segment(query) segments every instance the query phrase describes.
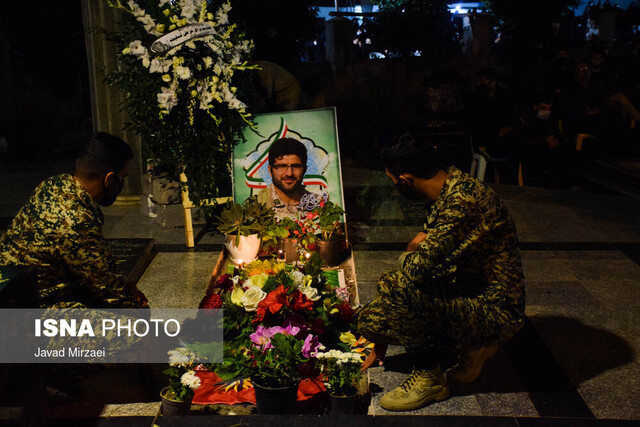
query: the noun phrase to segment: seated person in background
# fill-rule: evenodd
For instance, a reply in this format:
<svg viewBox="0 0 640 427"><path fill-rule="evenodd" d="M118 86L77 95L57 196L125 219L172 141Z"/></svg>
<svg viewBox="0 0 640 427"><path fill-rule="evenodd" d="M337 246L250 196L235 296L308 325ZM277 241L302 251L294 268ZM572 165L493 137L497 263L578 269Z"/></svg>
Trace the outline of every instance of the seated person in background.
<svg viewBox="0 0 640 427"><path fill-rule="evenodd" d="M521 118L521 126L518 131L522 145L521 159L525 175L530 172L544 179L549 178L548 182L542 183L554 186L559 184L559 175L561 164L561 138L558 120L552 113L553 102L551 96L538 96L531 110L525 112Z"/></svg>
<svg viewBox="0 0 640 427"><path fill-rule="evenodd" d="M494 354L498 346L510 340L524 324L525 293L516 229L506 205L493 190L454 167L445 168L435 147L414 144L413 139L403 136L395 145L386 149L382 154L386 172L400 194L408 199L432 202L427 214L425 229L413 239L400 259L399 269L386 272L377 283L378 296L359 313L358 330L365 338L374 343L374 348L363 364L362 370L383 359L389 344L404 346L413 363L414 371L403 384L387 393L380 399L380 405L389 411L405 411L417 409L433 401L440 401L449 397L449 382L469 383L477 378L486 359ZM439 349L455 344L461 350L460 363L444 373L441 363L445 358Z"/></svg>
<svg viewBox="0 0 640 427"><path fill-rule="evenodd" d="M286 217L297 218L300 212L310 211L320 202L322 196L309 192L303 184L303 179L307 169L307 150L301 142L292 138L281 138L273 143L269 149L268 162L268 169L273 182L257 194L258 201L274 209L277 220Z"/></svg>
<svg viewBox="0 0 640 427"><path fill-rule="evenodd" d="M51 177L40 184L27 202L20 210L4 235L0 237L0 265L35 265L38 279L40 304L42 308L104 308L115 307L126 308L147 307L146 297L132 284L125 283L125 278L116 272L115 263L102 233L103 215L98 205L111 206L123 187L123 181L129 172L133 155L131 148L121 139L105 133L98 133L86 145L76 161L75 173Z"/></svg>
<svg viewBox="0 0 640 427"><path fill-rule="evenodd" d="M510 96L499 84L499 75L494 69L484 69L478 73L476 91L465 102L463 117L466 131L471 135L474 146L474 150L486 153L489 157L507 159L500 171L501 181L507 183L516 183L518 172L518 155L519 145L514 137L517 123L517 114L514 114L515 109Z"/></svg>

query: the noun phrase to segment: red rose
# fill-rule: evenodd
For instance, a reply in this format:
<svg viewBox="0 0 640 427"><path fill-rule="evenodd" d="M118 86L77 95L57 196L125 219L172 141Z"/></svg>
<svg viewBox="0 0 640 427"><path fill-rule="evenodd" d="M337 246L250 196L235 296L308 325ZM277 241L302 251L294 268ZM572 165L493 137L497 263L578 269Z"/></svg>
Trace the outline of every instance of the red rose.
<svg viewBox="0 0 640 427"><path fill-rule="evenodd" d="M282 284L278 288L271 292L260 302L258 306L258 311L262 307L265 311L267 310L273 314L277 313L282 307L286 302L287 296L287 292L286 288Z"/></svg>
<svg viewBox="0 0 640 427"><path fill-rule="evenodd" d="M309 299L299 290L295 290L292 295L292 306L295 311L312 310L313 308L313 301Z"/></svg>

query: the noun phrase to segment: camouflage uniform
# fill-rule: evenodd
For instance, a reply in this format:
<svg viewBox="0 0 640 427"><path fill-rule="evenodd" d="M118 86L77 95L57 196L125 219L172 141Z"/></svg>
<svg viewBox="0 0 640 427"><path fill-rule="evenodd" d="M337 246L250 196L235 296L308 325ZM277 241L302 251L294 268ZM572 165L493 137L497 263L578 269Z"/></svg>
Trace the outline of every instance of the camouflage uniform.
<svg viewBox="0 0 640 427"><path fill-rule="evenodd" d="M274 188L274 184L270 184L259 192L257 196L258 202L263 203L274 210L276 218L279 220L288 217L294 219L299 218L299 214L301 211L306 212L312 210L317 204L321 200L322 196L312 193L305 189L304 188L302 198L308 197L312 198L317 203L308 209L302 209L298 203L294 204L286 204L281 201Z"/></svg>
<svg viewBox="0 0 640 427"><path fill-rule="evenodd" d="M410 349L421 349L445 340L472 346L506 343L522 327L524 315L524 285L516 230L507 208L495 192L452 166L437 201L428 213L424 232L428 235L415 252L402 254L400 270L385 273L378 283L379 296L359 314L359 330L368 339L376 343L402 345Z"/></svg>
<svg viewBox="0 0 640 427"><path fill-rule="evenodd" d="M103 216L101 211L85 188L69 173L47 179L37 187L27 203L23 206L4 235L0 237L0 265L16 264L37 266L40 303L41 307L61 308L100 307L138 307L134 299L125 289L125 277L115 273L115 264L102 233Z"/></svg>

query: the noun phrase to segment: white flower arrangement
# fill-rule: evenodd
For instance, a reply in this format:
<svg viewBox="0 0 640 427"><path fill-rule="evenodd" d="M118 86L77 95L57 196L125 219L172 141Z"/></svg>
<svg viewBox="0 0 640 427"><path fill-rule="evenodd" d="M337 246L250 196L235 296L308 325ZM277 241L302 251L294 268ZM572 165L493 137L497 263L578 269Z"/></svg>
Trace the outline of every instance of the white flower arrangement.
<svg viewBox="0 0 640 427"><path fill-rule="evenodd" d="M170 366L179 367L185 367L193 364L196 358L196 354L184 347L180 347L175 349L168 351L169 358L169 362Z"/></svg>
<svg viewBox="0 0 640 427"><path fill-rule="evenodd" d="M192 351L184 347L180 347L168 351L169 359L169 367L163 371L169 378L169 387L164 397L176 400L190 400L193 395L193 391L200 387L201 381L195 372L195 366L196 354Z"/></svg>
<svg viewBox="0 0 640 427"><path fill-rule="evenodd" d="M351 352L344 352L333 349L326 352L318 352L315 356L318 361L325 376L325 386L329 389L331 394L338 396L348 395L356 389L356 385L362 374L360 369L362 361L362 354Z"/></svg>
<svg viewBox="0 0 640 427"><path fill-rule="evenodd" d="M245 40L234 43L232 35L236 28L235 24L229 24L228 12L232 9L229 3L224 3L215 14L207 13L207 0L159 0L158 6L171 25L159 24L133 0L126 1L126 5L120 0L107 0L110 6L118 8L132 14L150 35L161 37L175 30L183 29L190 30L191 26L198 25L201 36L197 36L153 57L153 53L139 40L134 40L120 53L135 56L150 74L156 74L165 84L157 96L160 117L171 113L172 109L181 102L186 102L190 112L190 119L193 123L193 109L198 108L205 111L215 120L220 120L212 113L215 103L226 105L229 109L237 111L246 122L250 115L246 111L246 105L236 97L237 88L232 85L232 78L236 70L253 69L243 59L251 50L253 46L251 41Z"/></svg>
<svg viewBox="0 0 640 427"><path fill-rule="evenodd" d="M195 390L199 388L201 384L201 382L200 378L196 375L194 370L189 370L182 375L180 379L181 384L192 389L193 390Z"/></svg>

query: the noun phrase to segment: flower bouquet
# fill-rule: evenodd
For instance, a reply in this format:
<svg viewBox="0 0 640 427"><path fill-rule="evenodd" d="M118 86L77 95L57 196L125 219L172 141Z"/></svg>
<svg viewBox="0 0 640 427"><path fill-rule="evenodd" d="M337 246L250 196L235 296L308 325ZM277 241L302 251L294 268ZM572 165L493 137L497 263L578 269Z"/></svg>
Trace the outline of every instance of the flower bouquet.
<svg viewBox="0 0 640 427"><path fill-rule="evenodd" d="M242 141L244 128L252 125L246 103L251 76L246 70L255 69L246 62L253 45L229 18L231 3L200 0L105 0L110 7L120 10L122 21L117 33L109 34L109 39L115 42L119 53L119 67L106 72L106 83L122 91L123 107L130 119L126 130L133 130L140 136L154 163L168 171L170 179L178 180L180 173L187 175L191 198L197 206L202 201L227 195L231 192L230 161L234 141Z"/></svg>
<svg viewBox="0 0 640 427"><path fill-rule="evenodd" d="M174 408L177 413L184 413L188 412L195 390L199 388L201 384L200 378L196 375L195 368L196 354L184 347L180 347L168 352L169 356L169 367L162 372L169 377L169 383L167 387L162 390L161 395L163 402L163 414L170 414Z"/></svg>
<svg viewBox="0 0 640 427"><path fill-rule="evenodd" d="M353 311L349 303L348 291L330 283L322 272L322 260L315 253L304 264L295 267L278 260L254 261L235 271L236 275L224 274L216 281L214 291L203 302L207 307L224 308L224 360L222 364L211 366L221 378L228 380L247 377L258 378L271 384L281 384L297 378L317 377L314 356L321 340L328 347L345 346L340 340L340 335L353 329Z"/></svg>
<svg viewBox="0 0 640 427"><path fill-rule="evenodd" d="M360 369L362 365L362 354L353 352L343 352L339 350L329 350L329 351L316 353L316 358L321 367L322 372L325 376L325 384L331 395L336 396L346 396L353 395L357 390L357 381L361 378L362 374Z"/></svg>

